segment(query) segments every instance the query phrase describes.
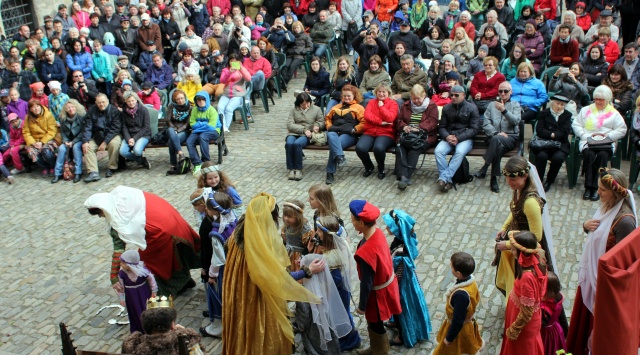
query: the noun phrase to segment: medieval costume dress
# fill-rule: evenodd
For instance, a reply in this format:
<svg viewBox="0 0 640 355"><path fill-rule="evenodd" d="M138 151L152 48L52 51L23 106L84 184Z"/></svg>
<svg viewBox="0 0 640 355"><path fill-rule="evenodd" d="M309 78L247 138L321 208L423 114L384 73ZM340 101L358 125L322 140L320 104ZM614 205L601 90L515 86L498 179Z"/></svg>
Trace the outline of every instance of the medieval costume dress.
<svg viewBox="0 0 640 355"><path fill-rule="evenodd" d="M516 191L514 191L514 196L510 204L511 213L503 225L501 230L506 232L513 231L520 231L524 230L532 232L541 246L545 253L547 271L554 271L556 263L553 247L552 233L548 209L546 206L546 196L535 167L529 163L529 177L534 179L537 191L528 192L528 194L521 206L516 206ZM510 243L507 239L507 249L501 252L497 268L495 283L497 288L505 295L507 301L513 287L515 276L515 261L510 249Z"/></svg>
<svg viewBox="0 0 640 355"><path fill-rule="evenodd" d="M560 294L558 300L549 300L545 299L541 302L542 318L541 336L545 350L545 355L556 355L556 350L566 349L565 334L567 334L568 326L563 306L564 297Z"/></svg>
<svg viewBox="0 0 640 355"><path fill-rule="evenodd" d="M118 275L120 284L122 285L124 292L118 293L119 299L125 301L129 321L131 334L137 331L144 332L141 320L141 313L147 309L147 302L153 293L157 292L157 285L154 277L144 266L144 262L140 261L139 254L133 250L125 251L121 256L121 260L129 265L130 271L120 270Z"/></svg>
<svg viewBox="0 0 640 355"><path fill-rule="evenodd" d="M567 350L576 355L588 354L587 344L594 325L594 316L598 263L600 258L636 228L637 224L637 217L633 194L627 189L627 196L607 212L602 205L594 214L593 219L599 220L600 224L596 230L588 233L580 262L578 281L579 285L577 290L571 317L569 331L567 335Z"/></svg>
<svg viewBox="0 0 640 355"><path fill-rule="evenodd" d="M418 341L427 340L432 329L428 309L422 288L417 278L415 260L418 256L417 241L416 234L413 229L416 221L403 210L394 210L383 216L383 220L395 238L391 246L394 268L400 291L400 301L402 308L402 313L393 317L401 333L401 338L407 347L413 347Z"/></svg>
<svg viewBox="0 0 640 355"><path fill-rule="evenodd" d="M145 266L152 272L158 285L158 295L175 295L184 288L196 286L190 274L190 269L200 269L199 255L200 239L198 235L182 217L178 211L165 200L153 194L134 188L123 186L118 186L109 193L98 193L89 197L84 204L88 209L97 208L103 211L113 242L114 249L112 260L110 279L112 284L118 283L120 256L124 251L127 243L133 244L139 248L140 259L145 262Z"/></svg>
<svg viewBox="0 0 640 355"><path fill-rule="evenodd" d="M227 259L222 291L225 304L223 308L223 354L249 354L290 355L293 342L293 330L288 317L286 301L320 303L319 299L294 280L286 270L289 263L289 258L271 214L275 208L275 198L263 192L251 200L245 214L239 222L234 234L227 242Z"/></svg>
<svg viewBox="0 0 640 355"><path fill-rule="evenodd" d="M321 304L312 304L304 302L296 302L296 322L299 328L305 352L312 355L337 354L341 353L339 338L343 337L352 331L352 323L347 310L345 310L329 269L325 269L309 278L305 278L303 282L304 287L322 300ZM308 267L315 259L323 259L324 255L314 254L308 254L302 258L300 264Z"/></svg>
<svg viewBox="0 0 640 355"><path fill-rule="evenodd" d="M297 271L301 269L296 263L302 256L308 253L306 246L310 238L313 236L314 232L308 223L303 223L302 227L298 230L284 225L281 229L281 235L289 256L291 265L289 271Z"/></svg>

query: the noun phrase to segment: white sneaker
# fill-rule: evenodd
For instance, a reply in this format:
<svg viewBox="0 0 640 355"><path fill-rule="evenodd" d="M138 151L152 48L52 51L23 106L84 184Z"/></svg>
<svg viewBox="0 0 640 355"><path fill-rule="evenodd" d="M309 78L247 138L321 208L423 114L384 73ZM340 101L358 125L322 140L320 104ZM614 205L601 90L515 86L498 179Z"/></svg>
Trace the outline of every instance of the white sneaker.
<svg viewBox="0 0 640 355"><path fill-rule="evenodd" d="M25 170L26 169L18 170L14 168L15 169L13 169L10 171L12 175L16 175L24 172Z"/></svg>
<svg viewBox="0 0 640 355"><path fill-rule="evenodd" d="M216 318L212 323L205 328L206 332L215 337L220 337L222 334L222 324L221 320Z"/></svg>
<svg viewBox="0 0 640 355"><path fill-rule="evenodd" d="M15 182L15 178L12 176L10 176L6 179L8 180L8 184L14 184Z"/></svg>
<svg viewBox="0 0 640 355"><path fill-rule="evenodd" d="M353 56L354 51L352 50L350 50L348 55L351 56Z"/></svg>
<svg viewBox="0 0 640 355"><path fill-rule="evenodd" d="M229 128L225 127L224 128L224 133L229 133L230 132Z"/></svg>

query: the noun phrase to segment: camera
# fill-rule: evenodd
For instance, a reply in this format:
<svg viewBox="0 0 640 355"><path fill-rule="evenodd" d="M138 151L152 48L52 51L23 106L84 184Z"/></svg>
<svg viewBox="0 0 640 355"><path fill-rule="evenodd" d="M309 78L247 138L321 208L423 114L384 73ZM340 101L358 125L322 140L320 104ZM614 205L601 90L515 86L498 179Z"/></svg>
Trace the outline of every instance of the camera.
<svg viewBox="0 0 640 355"><path fill-rule="evenodd" d="M367 30L366 33L366 35L371 35L372 32L369 30Z"/></svg>
<svg viewBox="0 0 640 355"><path fill-rule="evenodd" d="M319 235L315 234L314 237L312 237L310 241L313 243L314 247L321 246L323 242L318 236Z"/></svg>
<svg viewBox="0 0 640 355"><path fill-rule="evenodd" d="M235 30L236 32L240 32L243 30L239 27L236 27Z"/></svg>

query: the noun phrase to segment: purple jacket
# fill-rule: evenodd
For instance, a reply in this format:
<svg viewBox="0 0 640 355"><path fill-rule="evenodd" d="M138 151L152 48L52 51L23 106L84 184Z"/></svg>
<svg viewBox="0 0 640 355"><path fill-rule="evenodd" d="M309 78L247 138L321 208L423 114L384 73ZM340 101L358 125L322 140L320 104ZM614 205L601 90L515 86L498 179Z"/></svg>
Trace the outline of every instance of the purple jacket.
<svg viewBox="0 0 640 355"><path fill-rule="evenodd" d="M28 112L28 103L22 99L18 99L18 101L17 102L11 101L6 107L7 114L14 113L16 113L23 122Z"/></svg>
<svg viewBox="0 0 640 355"><path fill-rule="evenodd" d="M544 50L545 46L543 37L540 32L536 31L533 37L527 37L525 33L518 38L517 42L523 44L526 50L526 56L531 62L536 71L539 72L542 62L544 54ZM530 49L534 49L533 53Z"/></svg>
<svg viewBox="0 0 640 355"><path fill-rule="evenodd" d="M172 76L172 70L170 66L164 62L160 68L158 68L152 64L147 70L145 74L145 80L151 81L156 88L161 90L167 88L171 83L173 79Z"/></svg>

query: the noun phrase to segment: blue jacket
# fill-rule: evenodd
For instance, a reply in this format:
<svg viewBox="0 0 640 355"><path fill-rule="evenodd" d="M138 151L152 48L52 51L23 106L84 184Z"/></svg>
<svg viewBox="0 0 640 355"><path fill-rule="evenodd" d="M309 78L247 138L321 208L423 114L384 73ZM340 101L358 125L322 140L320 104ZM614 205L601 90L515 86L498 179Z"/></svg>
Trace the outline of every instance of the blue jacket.
<svg viewBox="0 0 640 355"><path fill-rule="evenodd" d="M89 77L93 69L93 60L90 54L89 54L83 50L82 52L78 53L71 54L67 54L66 61L67 66L71 72L78 70L82 71L85 77Z"/></svg>
<svg viewBox="0 0 640 355"><path fill-rule="evenodd" d="M67 91L67 86L66 82L67 78L67 73L66 68L64 64L61 59L57 57L54 57L54 61L51 65L46 60L41 61L40 73L40 77L43 83L46 85L51 81L59 81L62 85L62 90L65 94Z"/></svg>
<svg viewBox="0 0 640 355"><path fill-rule="evenodd" d="M159 53L157 50L153 52L145 51L141 52L139 58L138 63L138 67L144 72L153 65L153 63L152 59L154 54Z"/></svg>
<svg viewBox="0 0 640 355"><path fill-rule="evenodd" d="M548 96L543 83L539 79L532 77L523 82L516 77L510 81L512 88L511 100L518 102L521 107L537 111L544 104L548 101Z"/></svg>
<svg viewBox="0 0 640 355"><path fill-rule="evenodd" d="M203 108L197 106L197 104L193 107L190 118L190 125L192 129L192 133L202 133L215 131L219 133L222 126L221 122L220 122L218 113L215 108L210 105L210 95L205 91L199 91L196 95L196 97L205 97L206 103Z"/></svg>
<svg viewBox="0 0 640 355"><path fill-rule="evenodd" d="M197 36L202 36L204 32L209 25L209 15L206 6L202 6L200 10L196 11L196 6L188 6L187 8L191 14L189 18L189 23L195 27L195 32Z"/></svg>
<svg viewBox="0 0 640 355"><path fill-rule="evenodd" d="M113 70L112 62L109 54L103 51L93 53L94 67L92 71L92 76L96 81L100 78L104 78L106 82L112 82L113 80L112 74Z"/></svg>
<svg viewBox="0 0 640 355"><path fill-rule="evenodd" d="M308 75L304 85L304 89L308 89L313 96L320 97L324 95L329 93L330 85L330 74L321 66L319 73L311 78L311 75Z"/></svg>
<svg viewBox="0 0 640 355"><path fill-rule="evenodd" d="M275 48L280 52L290 44L295 42L295 37L290 31L286 30L280 30L274 31L269 28L267 38L274 48Z"/></svg>
<svg viewBox="0 0 640 355"><path fill-rule="evenodd" d="M167 88L171 83L173 79L172 76L172 70L170 66L163 61L163 65L158 69L155 65L151 65L147 70L145 74L145 80L151 81L156 88L162 90Z"/></svg>

